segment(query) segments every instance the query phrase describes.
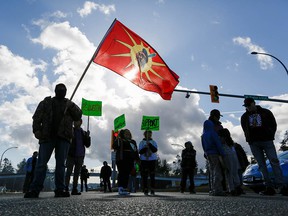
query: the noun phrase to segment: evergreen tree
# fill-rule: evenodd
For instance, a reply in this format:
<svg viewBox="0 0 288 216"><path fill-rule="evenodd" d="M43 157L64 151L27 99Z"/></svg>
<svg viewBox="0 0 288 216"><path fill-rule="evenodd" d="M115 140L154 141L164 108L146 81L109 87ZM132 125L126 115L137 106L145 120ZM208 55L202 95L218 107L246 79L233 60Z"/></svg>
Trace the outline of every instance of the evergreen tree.
<svg viewBox="0 0 288 216"><path fill-rule="evenodd" d="M284 151L288 150L288 132L287 129L284 135L284 139L280 142L281 145L280 150L283 151Z"/></svg>
<svg viewBox="0 0 288 216"><path fill-rule="evenodd" d="M161 176L169 176L170 174L171 169L169 165L166 160L167 159L162 160L162 162L159 158L156 164L156 174L160 175Z"/></svg>
<svg viewBox="0 0 288 216"><path fill-rule="evenodd" d="M181 174L181 160L182 162L181 157L180 155L177 155L175 160L173 162L173 166L172 173L176 176L180 176Z"/></svg>
<svg viewBox="0 0 288 216"><path fill-rule="evenodd" d="M27 162L25 158L18 164L17 165L17 173L22 174L22 173L26 173L25 167Z"/></svg>
<svg viewBox="0 0 288 216"><path fill-rule="evenodd" d="M6 158L2 161L4 162L2 166L3 168L2 167L2 172L0 173L5 174L12 174L14 173L14 169L12 165L11 161L10 161Z"/></svg>

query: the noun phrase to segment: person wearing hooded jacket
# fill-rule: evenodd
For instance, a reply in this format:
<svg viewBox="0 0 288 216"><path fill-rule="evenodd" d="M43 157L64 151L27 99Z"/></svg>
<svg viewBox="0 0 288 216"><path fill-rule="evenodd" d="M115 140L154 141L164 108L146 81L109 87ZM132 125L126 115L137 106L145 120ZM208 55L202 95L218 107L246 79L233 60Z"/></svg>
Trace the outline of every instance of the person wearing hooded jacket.
<svg viewBox="0 0 288 216"><path fill-rule="evenodd" d="M46 176L47 164L54 150L55 150L56 167L55 172L55 197L68 197L70 196L69 192L64 191L65 187L64 178L65 180L65 163L73 134L72 125L73 127L73 121L77 121L81 119L82 115L81 109L74 103L66 98L65 98L67 90L65 84L61 83L56 85L55 90L55 97L47 97L39 103L33 116L33 122L32 126L34 135L39 141L39 152L37 164L35 170L35 176L28 192L25 193L24 198L38 198L40 192L43 188L43 184Z"/></svg>
<svg viewBox="0 0 288 216"><path fill-rule="evenodd" d="M209 164L209 170L211 174L211 194L209 195L218 196L225 196L225 193L223 191L222 181L223 179L222 171L223 161L222 157L224 157L224 152L222 144L220 139L214 128L215 127L214 123L210 120L206 120L204 123L203 128L203 133L201 137L202 146L204 151L204 153L208 160Z"/></svg>
<svg viewBox="0 0 288 216"><path fill-rule="evenodd" d="M253 155L257 161L260 170L263 176L266 187L264 191L260 192L261 195L274 195L276 192L274 186L267 170L265 155L268 159L270 163L275 177L275 181L276 187L280 188L280 194L287 196L288 194L288 190L287 185L284 184L284 180L283 175L277 155L275 147L274 142L273 142L277 128L277 124L275 118L273 114L270 110L263 108L255 103L254 98L245 98L243 106L246 108L246 112L241 116L241 125L250 148Z"/></svg>

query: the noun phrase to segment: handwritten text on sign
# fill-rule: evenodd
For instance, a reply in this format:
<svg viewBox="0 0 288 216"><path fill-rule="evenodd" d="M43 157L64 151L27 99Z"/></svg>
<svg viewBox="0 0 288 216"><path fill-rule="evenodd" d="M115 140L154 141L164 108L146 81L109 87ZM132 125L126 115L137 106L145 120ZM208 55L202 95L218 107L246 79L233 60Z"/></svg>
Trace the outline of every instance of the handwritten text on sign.
<svg viewBox="0 0 288 216"><path fill-rule="evenodd" d="M85 100L83 97L82 100L82 105L81 110L82 108L83 115L90 116L101 116L102 114L102 102L100 101L91 101Z"/></svg>
<svg viewBox="0 0 288 216"><path fill-rule="evenodd" d="M141 130L151 130L155 131L159 130L160 120L159 116L143 116L142 121Z"/></svg>

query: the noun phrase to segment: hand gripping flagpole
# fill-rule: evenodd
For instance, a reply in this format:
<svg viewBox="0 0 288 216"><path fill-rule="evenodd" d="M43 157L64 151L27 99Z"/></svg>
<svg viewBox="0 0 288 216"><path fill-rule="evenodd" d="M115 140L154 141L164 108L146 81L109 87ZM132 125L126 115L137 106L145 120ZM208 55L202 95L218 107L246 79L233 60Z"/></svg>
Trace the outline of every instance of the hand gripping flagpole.
<svg viewBox="0 0 288 216"><path fill-rule="evenodd" d="M95 57L98 53L99 50L107 35L109 34L117 19L114 19L114 20L110 27L103 38L101 42L98 46L92 57L89 62L85 69L76 86L70 98L71 102L77 90L85 75L89 68Z"/></svg>

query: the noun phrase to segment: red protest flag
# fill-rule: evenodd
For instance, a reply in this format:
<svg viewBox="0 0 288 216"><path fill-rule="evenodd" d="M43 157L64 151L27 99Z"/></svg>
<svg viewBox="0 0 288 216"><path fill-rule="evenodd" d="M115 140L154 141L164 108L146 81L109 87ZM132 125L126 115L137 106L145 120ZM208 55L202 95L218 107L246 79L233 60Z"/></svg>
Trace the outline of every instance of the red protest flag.
<svg viewBox="0 0 288 216"><path fill-rule="evenodd" d="M98 48L94 56L93 61L95 63L105 67L115 72L129 80L136 85L145 90L158 93L164 100L170 100L173 92L179 81L179 76L170 69L160 56L148 43L135 33L122 24L122 23L115 19Z"/></svg>

